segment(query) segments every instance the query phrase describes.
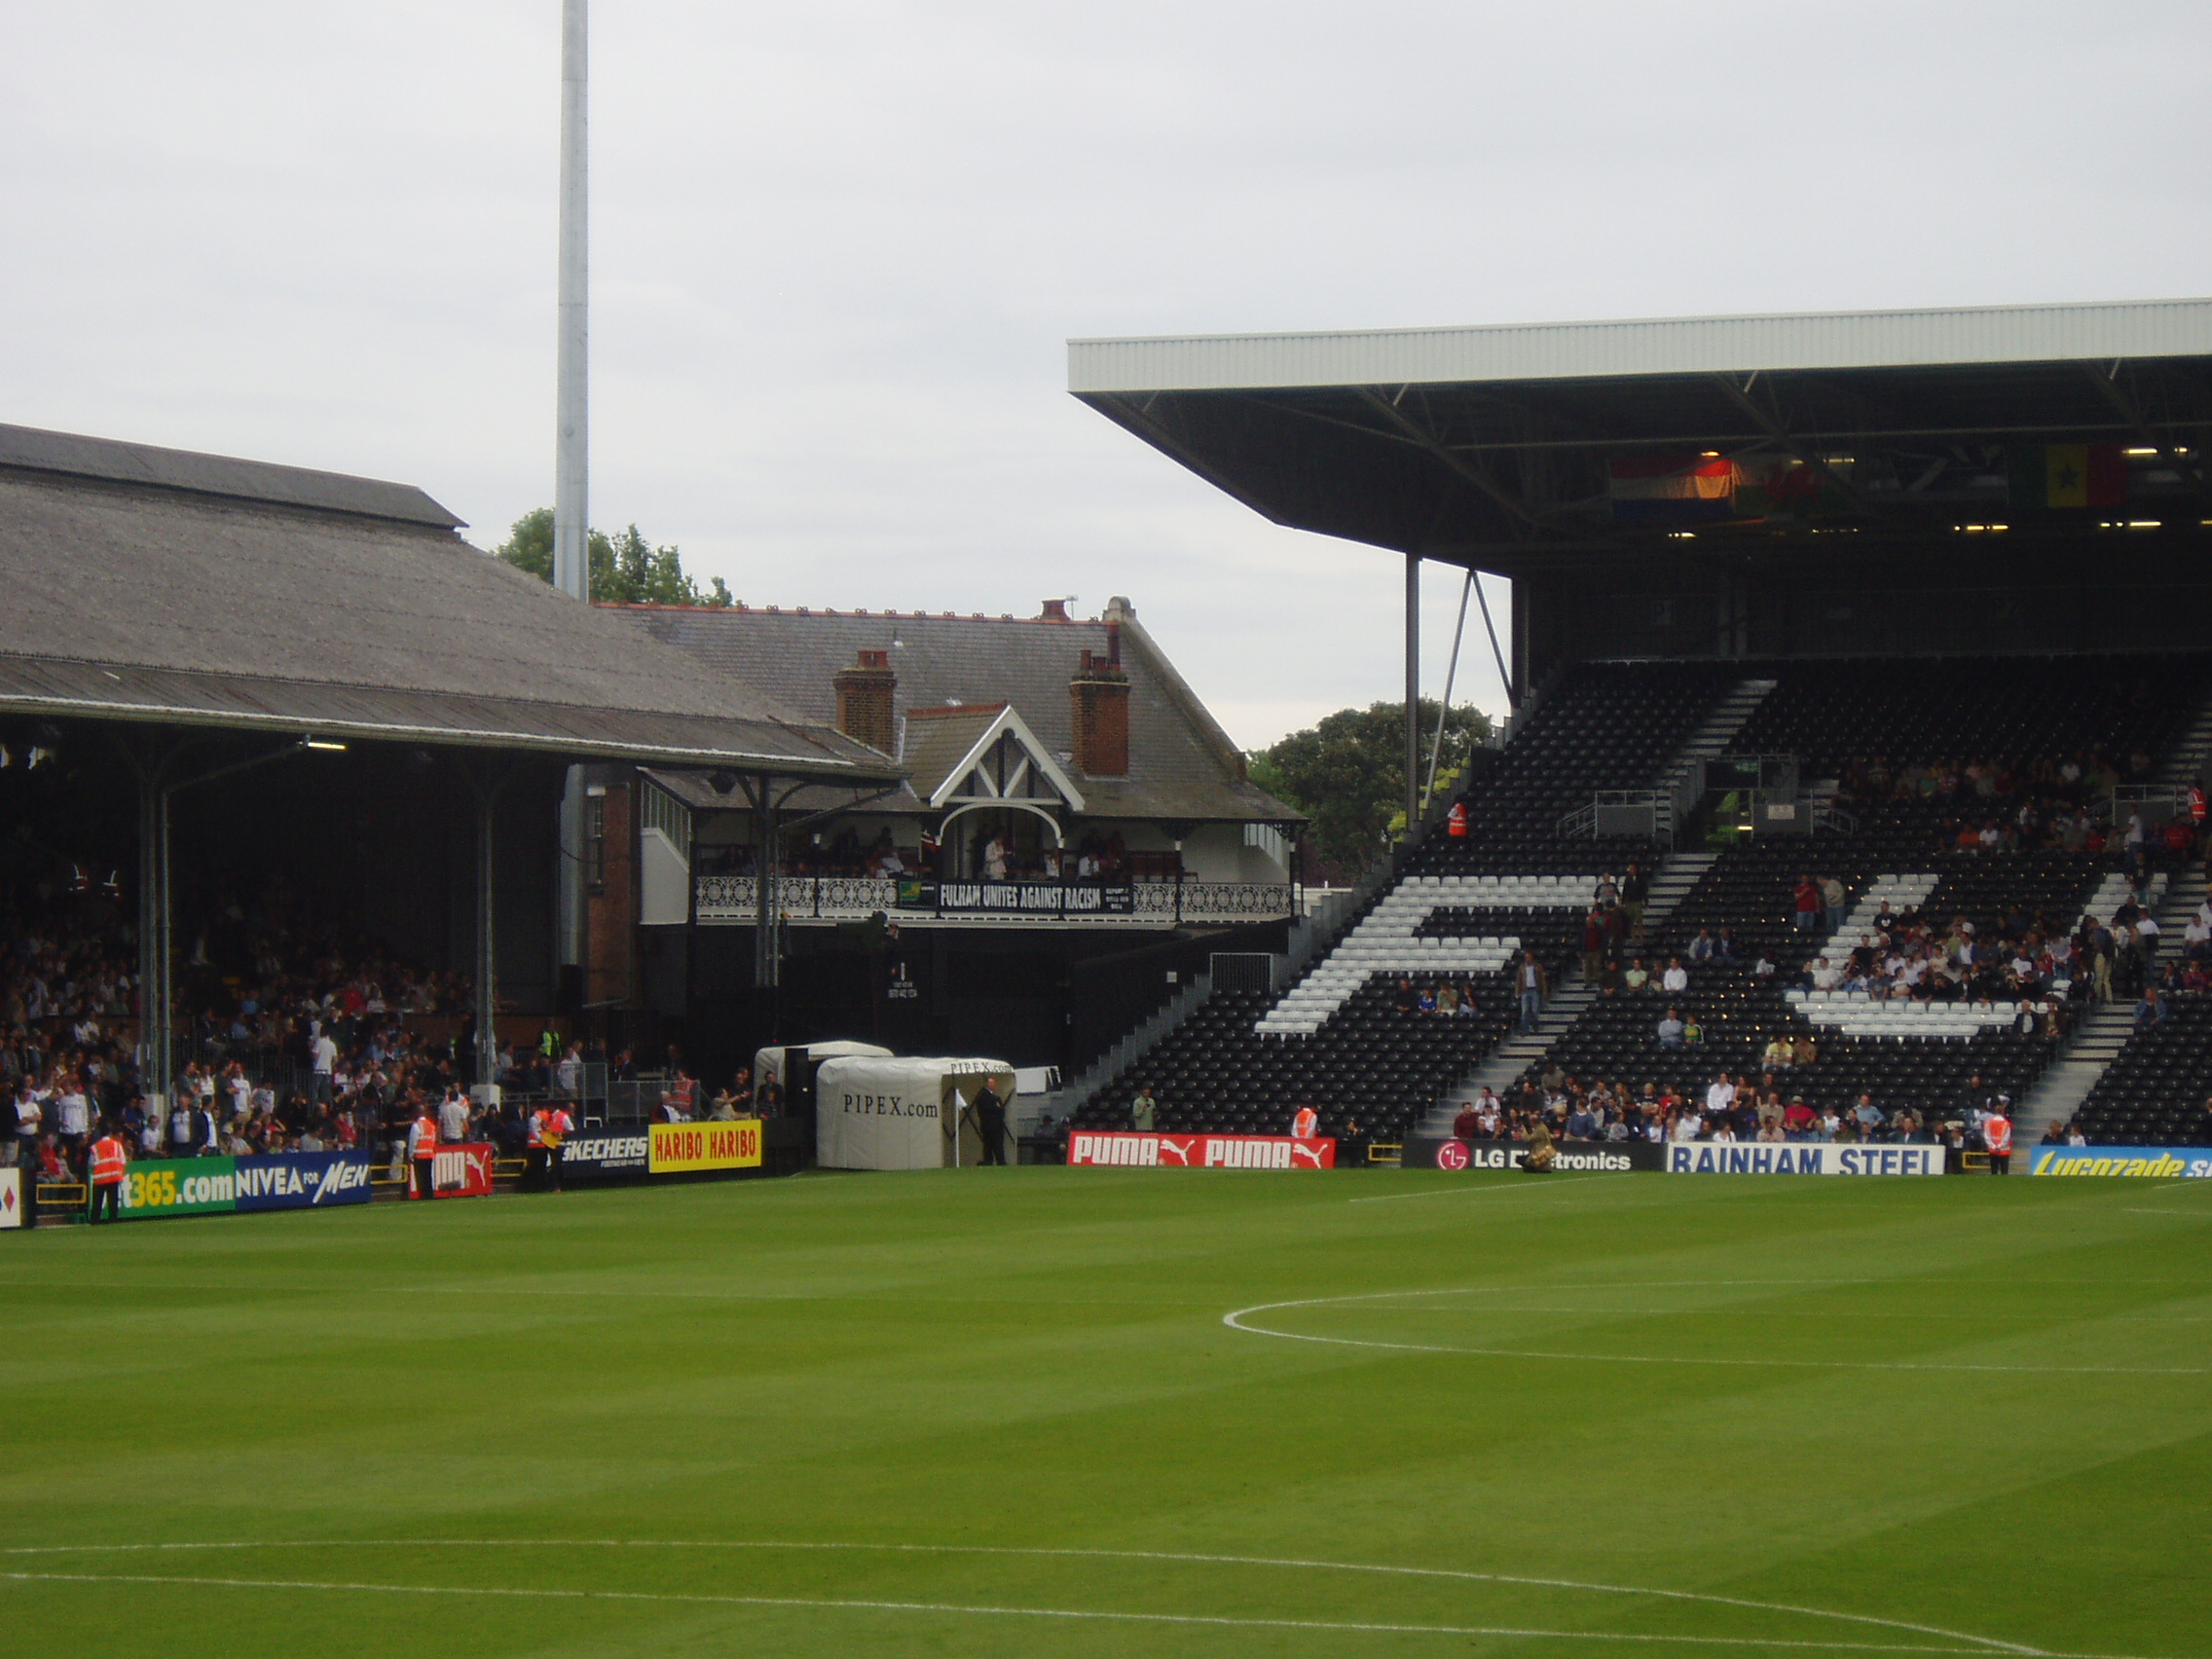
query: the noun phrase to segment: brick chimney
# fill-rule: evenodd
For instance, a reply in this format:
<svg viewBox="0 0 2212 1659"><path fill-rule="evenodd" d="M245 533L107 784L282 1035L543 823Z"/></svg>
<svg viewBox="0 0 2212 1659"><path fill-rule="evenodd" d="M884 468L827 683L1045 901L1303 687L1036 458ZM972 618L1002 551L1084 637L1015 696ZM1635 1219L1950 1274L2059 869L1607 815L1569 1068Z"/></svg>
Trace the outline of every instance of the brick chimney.
<svg viewBox="0 0 2212 1659"><path fill-rule="evenodd" d="M1088 649L1082 652L1081 664L1071 682L1074 763L1083 774L1098 777L1124 777L1128 773L1128 682L1120 662L1120 623L1107 622L1107 651L1102 659Z"/></svg>
<svg viewBox="0 0 2212 1659"><path fill-rule="evenodd" d="M856 665L839 671L834 678L837 702L836 726L840 732L882 753L891 755L895 741L894 707L895 675L890 666L888 649L859 649Z"/></svg>
<svg viewBox="0 0 2212 1659"><path fill-rule="evenodd" d="M1047 599L1042 602L1042 608L1039 620L1057 623L1066 623L1071 621L1066 610L1066 601L1062 599Z"/></svg>

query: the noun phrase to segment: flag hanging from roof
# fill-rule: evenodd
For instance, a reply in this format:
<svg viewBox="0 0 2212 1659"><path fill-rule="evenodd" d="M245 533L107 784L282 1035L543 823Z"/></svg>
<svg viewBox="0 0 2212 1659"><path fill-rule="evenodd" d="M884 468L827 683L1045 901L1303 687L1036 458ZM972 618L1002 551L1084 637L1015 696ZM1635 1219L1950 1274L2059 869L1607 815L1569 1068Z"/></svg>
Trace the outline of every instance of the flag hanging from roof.
<svg viewBox="0 0 2212 1659"><path fill-rule="evenodd" d="M1725 458L1703 456L1673 456L1669 457L1614 457L1609 463L1609 495L1614 518L1622 522L1677 524L1720 521L1735 517L1736 464Z"/></svg>
<svg viewBox="0 0 2212 1659"><path fill-rule="evenodd" d="M2019 447L2008 452L2008 477L2012 507L2019 511L2123 506L2128 485L2127 459L2122 445L2056 444Z"/></svg>
<svg viewBox="0 0 2212 1659"><path fill-rule="evenodd" d="M1788 520L1831 515L1842 510L1842 498L1816 468L1790 456L1768 453L1728 458L1716 456L1615 457L1609 461L1608 496L1617 522L1673 525L1732 521Z"/></svg>

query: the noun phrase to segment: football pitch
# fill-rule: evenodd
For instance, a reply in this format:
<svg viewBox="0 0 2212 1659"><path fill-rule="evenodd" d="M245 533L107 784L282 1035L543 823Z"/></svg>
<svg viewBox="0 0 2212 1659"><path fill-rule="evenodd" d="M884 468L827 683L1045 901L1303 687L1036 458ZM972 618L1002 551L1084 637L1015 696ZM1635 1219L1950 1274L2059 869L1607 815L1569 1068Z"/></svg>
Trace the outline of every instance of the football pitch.
<svg viewBox="0 0 2212 1659"><path fill-rule="evenodd" d="M1895 1180L1013 1169L759 1181L1 1234L0 1653L92 1655L1427 1655L2212 1654L2212 1184L2152 1181Z"/></svg>

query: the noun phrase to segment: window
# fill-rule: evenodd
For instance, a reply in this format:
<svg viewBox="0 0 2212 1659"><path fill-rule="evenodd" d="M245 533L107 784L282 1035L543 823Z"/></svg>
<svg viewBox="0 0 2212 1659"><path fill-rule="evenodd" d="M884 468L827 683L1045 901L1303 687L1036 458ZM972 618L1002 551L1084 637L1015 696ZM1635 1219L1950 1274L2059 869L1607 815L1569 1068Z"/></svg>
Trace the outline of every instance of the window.
<svg viewBox="0 0 2212 1659"><path fill-rule="evenodd" d="M585 803L584 849L586 880L590 891L596 894L604 892L606 880L607 852L606 800L604 792L588 794Z"/></svg>

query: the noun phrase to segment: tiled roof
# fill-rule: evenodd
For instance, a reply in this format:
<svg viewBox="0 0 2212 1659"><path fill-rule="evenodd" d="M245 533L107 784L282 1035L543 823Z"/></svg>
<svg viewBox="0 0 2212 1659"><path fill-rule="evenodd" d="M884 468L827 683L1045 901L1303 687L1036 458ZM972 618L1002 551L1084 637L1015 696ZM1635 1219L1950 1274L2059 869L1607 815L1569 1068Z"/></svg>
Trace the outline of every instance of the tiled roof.
<svg viewBox="0 0 2212 1659"><path fill-rule="evenodd" d="M1246 781L1241 756L1129 610L1119 603L1110 612L1122 622L1122 662L1130 683L1129 774L1124 778L1096 777L1074 770L1070 681L1086 648L1103 656L1108 645L1105 621L662 607L604 607L657 641L675 646L742 686L771 693L810 722L834 723L834 676L864 648L888 650L897 681L894 705L903 724L909 710L1010 704L1081 785L1089 817L1171 820L1296 822L1302 815Z"/></svg>
<svg viewBox="0 0 2212 1659"><path fill-rule="evenodd" d="M871 751L822 726L812 730L769 692L742 686L470 546L454 534L452 518L411 488L341 479L313 502L245 494L258 465L187 456L166 475L127 476L123 446L8 428L0 440L0 567L8 575L0 615L0 708L82 717L537 749L558 754L878 779L895 771ZM216 489L227 465L238 491ZM62 465L88 444L91 459Z"/></svg>

